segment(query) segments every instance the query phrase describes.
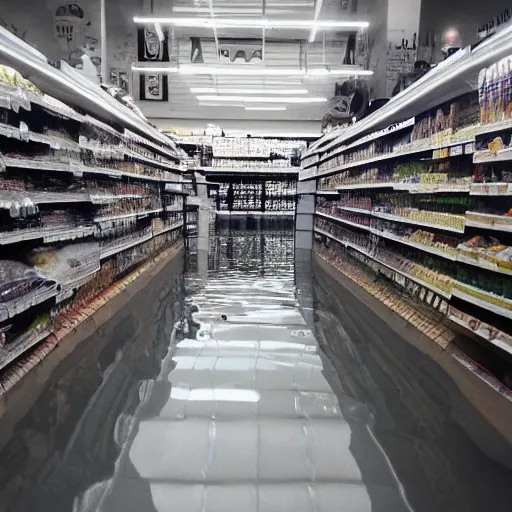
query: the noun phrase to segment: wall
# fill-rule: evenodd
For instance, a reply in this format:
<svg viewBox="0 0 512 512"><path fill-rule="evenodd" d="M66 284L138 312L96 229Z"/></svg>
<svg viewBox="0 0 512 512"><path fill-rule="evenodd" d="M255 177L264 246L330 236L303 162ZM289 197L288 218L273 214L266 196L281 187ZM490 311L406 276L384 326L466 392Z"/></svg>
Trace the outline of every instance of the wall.
<svg viewBox="0 0 512 512"><path fill-rule="evenodd" d="M420 29L422 46L424 44L426 35L430 32L435 46L433 54L433 61L437 62L440 58L440 49L443 44L442 35L446 33L447 29L454 28L459 32L461 46L466 46L477 41L477 30L479 26L484 24L500 14L506 8L512 7L509 0L422 0Z"/></svg>
<svg viewBox="0 0 512 512"><path fill-rule="evenodd" d="M106 0L107 38L107 56L108 60L107 67L109 74L113 67L118 73L119 71L127 73L128 78L131 76L131 64L137 61L137 28L133 21L133 17L140 14L142 11L143 0Z"/></svg>
<svg viewBox="0 0 512 512"><path fill-rule="evenodd" d="M35 47L52 60L64 59L71 63L76 62L81 54L77 52L81 46L88 46L92 55L99 57L100 14L99 0L77 0L71 4L63 0L2 0L0 15L0 25L6 27L27 42ZM71 29L73 34L71 37L58 37L58 32L68 34ZM56 16L57 10L60 10L60 15Z"/></svg>
<svg viewBox="0 0 512 512"><path fill-rule="evenodd" d="M75 65L81 56L80 47L87 46L90 57L95 59L99 68L100 48L99 44L100 32L100 0L75 0L71 3L79 9L63 7L71 4L65 0L2 0L0 15L0 25L4 26L35 47L52 60L63 59ZM131 62L136 61L136 27L133 21L133 16L141 13L143 0L106 0L108 72L112 68L129 73ZM75 36L71 41L57 35L58 27L72 27ZM60 16L55 16L58 8L62 7ZM79 17L83 12L83 18Z"/></svg>
<svg viewBox="0 0 512 512"><path fill-rule="evenodd" d="M178 134L185 135L192 133L199 134L203 132L207 124L212 124L220 126L228 136L234 132L240 135L245 135L249 134L253 135L282 136L285 134L291 134L291 136L321 136L321 125L320 121L272 121L268 120L264 121L250 120L224 120L203 118L197 119L160 119L150 118L150 122L165 131L175 130Z"/></svg>

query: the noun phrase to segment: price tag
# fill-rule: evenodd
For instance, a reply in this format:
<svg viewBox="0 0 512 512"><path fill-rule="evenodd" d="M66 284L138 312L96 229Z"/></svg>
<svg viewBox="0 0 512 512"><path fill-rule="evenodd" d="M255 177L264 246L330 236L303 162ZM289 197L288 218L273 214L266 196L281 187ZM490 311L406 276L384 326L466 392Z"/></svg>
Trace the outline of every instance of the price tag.
<svg viewBox="0 0 512 512"><path fill-rule="evenodd" d="M20 135L20 139L27 142L29 139L29 130L28 126L24 121L20 122L19 131Z"/></svg>
<svg viewBox="0 0 512 512"><path fill-rule="evenodd" d="M464 154L473 154L475 151L475 144L476 143L472 142L467 144L464 146Z"/></svg>
<svg viewBox="0 0 512 512"><path fill-rule="evenodd" d="M454 146L450 148L450 156L458 156L463 154L463 146Z"/></svg>
<svg viewBox="0 0 512 512"><path fill-rule="evenodd" d="M24 108L25 110L30 111L31 111L31 104L29 98L27 94L24 90L20 89L18 89L18 98L20 106Z"/></svg>
<svg viewBox="0 0 512 512"><path fill-rule="evenodd" d="M74 177L81 178L83 177L83 168L78 164L74 162L70 162L70 170L72 173Z"/></svg>
<svg viewBox="0 0 512 512"><path fill-rule="evenodd" d="M0 93L0 108L3 108L9 110L11 109L11 102L9 97L7 96L5 96Z"/></svg>

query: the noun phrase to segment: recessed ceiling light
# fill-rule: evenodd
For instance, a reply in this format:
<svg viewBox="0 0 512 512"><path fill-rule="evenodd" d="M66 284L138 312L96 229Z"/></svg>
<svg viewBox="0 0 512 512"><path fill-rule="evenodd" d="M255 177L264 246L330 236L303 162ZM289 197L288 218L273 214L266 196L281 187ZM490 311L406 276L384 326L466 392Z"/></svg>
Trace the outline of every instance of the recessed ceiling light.
<svg viewBox="0 0 512 512"><path fill-rule="evenodd" d="M278 89L256 88L220 88L211 87L202 88L200 87L194 88L189 89L191 93L200 94L253 94L260 95L258 94L281 95L308 94L308 89Z"/></svg>
<svg viewBox="0 0 512 512"><path fill-rule="evenodd" d="M158 23L181 27L199 28L203 27L210 28L248 28L265 29L279 28L283 29L326 30L368 28L370 23L363 21L323 21L291 19L243 18L222 18L180 17L134 17L134 23L151 24Z"/></svg>
<svg viewBox="0 0 512 512"><path fill-rule="evenodd" d="M198 101L210 101L217 102L221 101L228 102L262 103L323 103L328 101L327 98L321 97L296 97L292 96L288 97L241 96L209 96L197 96Z"/></svg>

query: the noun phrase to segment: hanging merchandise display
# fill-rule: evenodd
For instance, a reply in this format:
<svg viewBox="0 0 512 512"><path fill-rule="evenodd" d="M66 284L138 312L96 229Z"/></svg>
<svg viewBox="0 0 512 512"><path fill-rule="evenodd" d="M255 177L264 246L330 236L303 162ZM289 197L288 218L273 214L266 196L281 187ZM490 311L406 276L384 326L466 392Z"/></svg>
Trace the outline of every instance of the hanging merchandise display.
<svg viewBox="0 0 512 512"><path fill-rule="evenodd" d="M427 300L430 307L443 303L443 315L482 340L512 354L512 141L512 76L511 57L505 57L479 72L478 90L457 95L443 103L422 109L422 102L418 100L413 120L359 137L349 132L358 133L358 123L333 139L317 143L313 149L302 155L301 180L316 179L317 191L315 229L315 251L341 270L345 267L343 261L350 260L408 290L425 290L414 296L421 301ZM396 104L398 109L416 94L407 90ZM428 75L421 80L427 85ZM375 112L375 119L384 114ZM461 58L453 55L454 62Z"/></svg>
<svg viewBox="0 0 512 512"><path fill-rule="evenodd" d="M30 76L48 88L40 90L13 68L0 67L0 371L52 334L69 312L84 307L123 274L157 256L180 241L183 222L184 202L179 184L182 180L179 153L172 140L159 133L128 107L114 100L99 87L93 87L48 66L41 78L39 68L45 65L38 62ZM82 107L80 113L59 99L50 97L51 93L61 94L66 87L73 88L75 101L87 104L94 97L94 112ZM13 55L20 55L20 66L25 70L28 64L15 38L6 36L6 42ZM58 30L62 32L69 21L60 17ZM103 120L117 117L116 130ZM62 85L54 90L50 85L53 81Z"/></svg>

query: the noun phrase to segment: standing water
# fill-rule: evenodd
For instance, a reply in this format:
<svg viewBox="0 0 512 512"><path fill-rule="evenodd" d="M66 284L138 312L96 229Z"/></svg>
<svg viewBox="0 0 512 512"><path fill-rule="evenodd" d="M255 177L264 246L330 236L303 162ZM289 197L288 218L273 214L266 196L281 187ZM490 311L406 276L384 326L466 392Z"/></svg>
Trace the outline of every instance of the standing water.
<svg viewBox="0 0 512 512"><path fill-rule="evenodd" d="M210 253L174 260L119 313L82 344L55 370L26 416L9 432L0 424L0 435L10 436L0 454L0 511L206 512L334 511L365 512L510 510L511 449L460 391L457 366L450 375L419 349L403 339L343 286L319 263L295 265L293 227L275 221L264 226L233 225L212 236Z"/></svg>

